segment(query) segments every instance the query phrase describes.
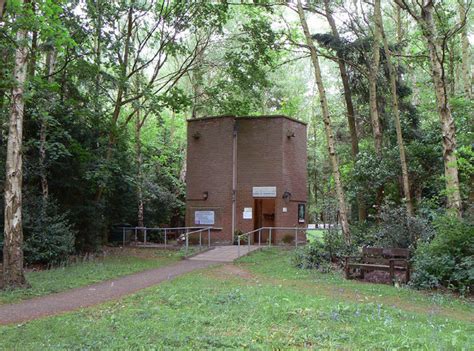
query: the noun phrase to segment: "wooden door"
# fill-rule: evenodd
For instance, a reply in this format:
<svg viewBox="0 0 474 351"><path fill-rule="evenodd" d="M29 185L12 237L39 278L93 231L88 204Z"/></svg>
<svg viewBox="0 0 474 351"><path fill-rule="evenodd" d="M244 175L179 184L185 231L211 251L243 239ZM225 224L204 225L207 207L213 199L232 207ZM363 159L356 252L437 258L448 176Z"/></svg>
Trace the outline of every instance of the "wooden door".
<svg viewBox="0 0 474 351"><path fill-rule="evenodd" d="M263 199L255 199L255 204L254 206L255 210L254 225L254 229L258 229L264 227L275 227L275 199L261 198ZM261 243L267 243L269 238L269 230L263 230L261 234ZM257 231L254 235L254 243L257 244L259 239L259 234ZM272 232L272 242L275 242L275 236Z"/></svg>

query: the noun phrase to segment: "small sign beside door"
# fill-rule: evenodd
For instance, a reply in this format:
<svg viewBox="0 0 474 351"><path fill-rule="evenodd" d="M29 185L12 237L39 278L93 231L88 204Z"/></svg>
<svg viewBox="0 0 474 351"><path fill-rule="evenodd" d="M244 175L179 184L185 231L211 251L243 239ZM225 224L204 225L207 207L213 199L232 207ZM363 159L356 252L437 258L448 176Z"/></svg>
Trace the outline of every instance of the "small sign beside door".
<svg viewBox="0 0 474 351"><path fill-rule="evenodd" d="M246 207L245 209L244 207L243 215L243 219L252 219L252 212L253 212L251 207Z"/></svg>
<svg viewBox="0 0 474 351"><path fill-rule="evenodd" d="M277 191L276 186L267 186L265 187L253 187L252 189L252 193L253 197L276 197L276 195Z"/></svg>

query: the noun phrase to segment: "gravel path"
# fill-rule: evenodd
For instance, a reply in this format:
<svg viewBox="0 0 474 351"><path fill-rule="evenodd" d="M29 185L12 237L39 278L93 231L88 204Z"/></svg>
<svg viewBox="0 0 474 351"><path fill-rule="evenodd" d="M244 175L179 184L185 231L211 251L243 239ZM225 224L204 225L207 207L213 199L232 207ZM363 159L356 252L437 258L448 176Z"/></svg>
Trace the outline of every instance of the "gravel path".
<svg viewBox="0 0 474 351"><path fill-rule="evenodd" d="M168 266L142 272L107 281L84 287L23 301L18 303L5 305L0 305L0 325L5 324L19 323L43 317L75 310L116 299L173 278L180 275L215 264L215 261L206 261L184 260L175 264Z"/></svg>

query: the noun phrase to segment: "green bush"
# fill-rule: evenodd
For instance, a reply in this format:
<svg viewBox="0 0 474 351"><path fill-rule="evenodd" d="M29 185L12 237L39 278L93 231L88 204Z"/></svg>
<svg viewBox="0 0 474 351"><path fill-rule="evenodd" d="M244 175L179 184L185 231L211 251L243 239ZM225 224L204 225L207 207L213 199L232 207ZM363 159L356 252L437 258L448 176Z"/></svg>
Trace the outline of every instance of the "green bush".
<svg viewBox="0 0 474 351"><path fill-rule="evenodd" d="M408 215L405 207L390 207L389 205L385 205L382 209L380 216L381 223L376 227L373 233L374 246L397 248L412 248L416 246L416 242L420 241L426 241L433 237L434 234L433 229L429 221L421 217L413 216Z"/></svg>
<svg viewBox="0 0 474 351"><path fill-rule="evenodd" d="M434 220L434 226L436 233L433 239L419 245L415 253L413 261L414 273L412 278L411 285L417 288L425 288L430 289L434 288L445 287L465 294L473 291L474 281L474 226L464 221L452 216L444 216Z"/></svg>
<svg viewBox="0 0 474 351"><path fill-rule="evenodd" d="M35 263L41 263L51 265L57 265L67 260L69 256L74 250L75 232L70 224L66 213L58 213L58 208L54 202L49 201L45 209L43 209L43 205L41 199L37 199L34 203L30 203L25 206L24 225L24 255L26 263L30 264Z"/></svg>
<svg viewBox="0 0 474 351"><path fill-rule="evenodd" d="M295 251L292 257L292 264L298 268L307 269L317 269L322 272L329 272L331 269L331 256L327 250L324 243L317 241L314 242L296 250Z"/></svg>

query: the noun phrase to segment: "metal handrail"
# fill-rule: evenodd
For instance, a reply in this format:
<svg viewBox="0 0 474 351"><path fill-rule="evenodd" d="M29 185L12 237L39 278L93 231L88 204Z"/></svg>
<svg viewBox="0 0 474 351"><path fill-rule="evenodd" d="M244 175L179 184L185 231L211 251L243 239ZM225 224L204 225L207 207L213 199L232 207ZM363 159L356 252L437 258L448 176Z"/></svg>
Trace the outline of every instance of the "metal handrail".
<svg viewBox="0 0 474 351"><path fill-rule="evenodd" d="M190 230L196 230L195 232L201 230L205 230L209 229L209 233L208 237L210 237L210 230L217 230L222 228L210 227L206 227L200 226L202 227L191 226L193 227L122 227L123 239L123 246L125 246L126 238L126 230L130 230L135 232L135 240L137 240L137 234L138 230L143 231L144 235L144 243L146 246L147 240L147 231L164 231L164 247L167 248L167 237L169 232L173 232L177 230L186 230L186 234L191 233Z"/></svg>
<svg viewBox="0 0 474 351"><path fill-rule="evenodd" d="M210 248L210 232L213 227L206 227L195 231L187 232L186 231L185 238L185 257L189 256L188 255L189 239L189 235L197 233L199 233L199 246L200 250L198 251L202 251L202 232L206 230L207 230L208 234L208 248Z"/></svg>
<svg viewBox="0 0 474 351"><path fill-rule="evenodd" d="M238 257L242 256L240 255L241 237L247 237L247 240L248 252L250 252L250 234L251 234L258 232L259 234L258 245L260 248L261 244L261 236L262 230L269 230L268 246L272 246L271 245L272 230L294 230L295 232L295 247L298 247L298 231L302 230L306 231L308 229L305 227L263 227L259 228L237 236L238 252Z"/></svg>

